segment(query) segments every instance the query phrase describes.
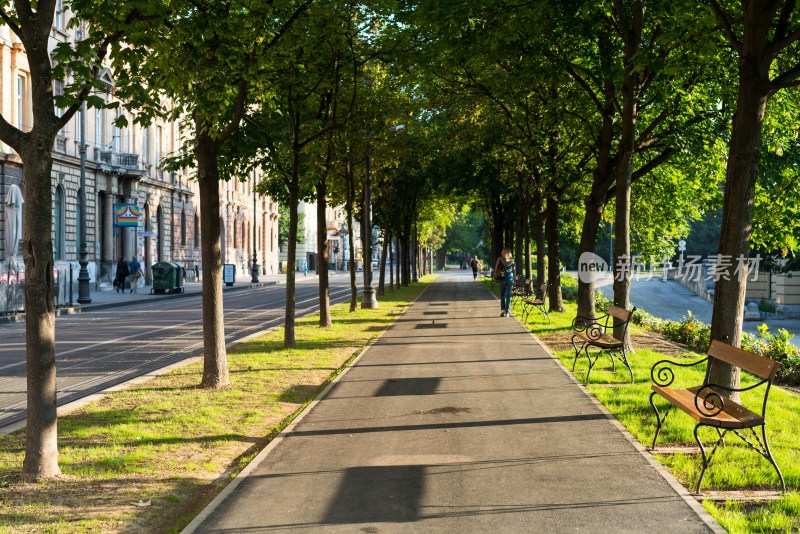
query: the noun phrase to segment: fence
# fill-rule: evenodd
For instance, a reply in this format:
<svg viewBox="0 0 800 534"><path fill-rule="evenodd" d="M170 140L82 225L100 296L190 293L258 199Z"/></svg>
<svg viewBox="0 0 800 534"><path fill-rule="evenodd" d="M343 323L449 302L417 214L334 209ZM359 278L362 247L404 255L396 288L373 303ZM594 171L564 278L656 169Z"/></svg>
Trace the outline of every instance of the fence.
<svg viewBox="0 0 800 534"><path fill-rule="evenodd" d="M25 272L2 272L0 276L0 315L9 315L25 313ZM53 298L55 307L72 306L76 297L77 284L74 283L74 270L70 264L69 269L54 269L54 287Z"/></svg>

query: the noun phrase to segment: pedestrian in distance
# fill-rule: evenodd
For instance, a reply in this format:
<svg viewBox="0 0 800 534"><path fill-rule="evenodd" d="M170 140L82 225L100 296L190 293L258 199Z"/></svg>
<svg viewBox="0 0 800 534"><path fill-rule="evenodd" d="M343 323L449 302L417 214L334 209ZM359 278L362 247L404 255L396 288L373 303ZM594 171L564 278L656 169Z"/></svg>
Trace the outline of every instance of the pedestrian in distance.
<svg viewBox="0 0 800 534"><path fill-rule="evenodd" d="M473 274L473 280L477 280L478 273L479 267L479 261L477 255L471 260L470 264Z"/></svg>
<svg viewBox="0 0 800 534"><path fill-rule="evenodd" d="M119 261L116 268L116 286L117 292L121 292L124 293L124 288L125 282L130 273L129 266L127 262L123 256Z"/></svg>
<svg viewBox="0 0 800 534"><path fill-rule="evenodd" d="M144 274L142 270L140 262L139 263L134 255L129 265L130 283L130 293L138 293L138 281Z"/></svg>
<svg viewBox="0 0 800 534"><path fill-rule="evenodd" d="M511 250L508 248L504 248L496 263L493 274L494 279L500 283L500 293L501 317L506 317L510 316L510 308L513 286L514 288L514 262Z"/></svg>

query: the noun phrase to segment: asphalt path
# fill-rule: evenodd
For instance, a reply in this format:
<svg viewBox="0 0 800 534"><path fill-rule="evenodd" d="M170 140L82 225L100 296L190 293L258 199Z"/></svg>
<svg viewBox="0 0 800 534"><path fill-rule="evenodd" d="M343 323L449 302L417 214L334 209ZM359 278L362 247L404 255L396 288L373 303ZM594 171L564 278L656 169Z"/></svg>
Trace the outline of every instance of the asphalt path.
<svg viewBox="0 0 800 534"><path fill-rule="evenodd" d="M201 294L179 298L132 304L123 307L100 309L79 314L58 316L56 320L58 402L60 406L188 358L201 355L203 348ZM285 285L224 292L225 336L228 344L258 332L283 324L285 309ZM0 428L26 418L25 323L0 324ZM317 277L298 279L296 289L296 312L299 316L318 310L318 288ZM331 302L335 303L350 299L349 277L331 277Z"/></svg>
<svg viewBox="0 0 800 534"><path fill-rule="evenodd" d="M505 532L604 532L693 533L722 532L682 488L680 493L613 423L546 349L513 317L501 318L498 300L469 275L443 274L302 416L297 419L182 532L186 533L320 532L426 533Z"/></svg>

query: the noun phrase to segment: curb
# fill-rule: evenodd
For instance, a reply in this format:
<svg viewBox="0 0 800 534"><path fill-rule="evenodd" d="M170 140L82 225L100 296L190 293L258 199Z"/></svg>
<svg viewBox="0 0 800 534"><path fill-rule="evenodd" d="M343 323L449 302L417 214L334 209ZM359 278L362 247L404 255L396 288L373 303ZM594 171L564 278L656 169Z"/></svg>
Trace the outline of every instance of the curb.
<svg viewBox="0 0 800 534"><path fill-rule="evenodd" d="M179 534L193 534L196 530L237 488L264 460L274 448L286 439L286 434L290 433L318 403L326 397L329 392L360 360L369 349L411 308L435 281L426 287L383 331L372 339L361 351L326 387L316 398L312 401L276 436L218 493L201 511L192 521L181 530Z"/></svg>

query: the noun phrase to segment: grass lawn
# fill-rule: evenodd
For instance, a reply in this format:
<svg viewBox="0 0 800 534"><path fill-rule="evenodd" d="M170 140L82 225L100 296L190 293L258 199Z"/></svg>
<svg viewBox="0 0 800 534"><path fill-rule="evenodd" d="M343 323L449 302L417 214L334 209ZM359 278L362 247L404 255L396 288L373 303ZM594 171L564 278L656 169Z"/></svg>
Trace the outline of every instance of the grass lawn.
<svg viewBox="0 0 800 534"><path fill-rule="evenodd" d="M728 532L800 532L800 395L773 386L766 417L768 437L772 452L784 476L789 491L777 500L757 502L722 502L704 501L705 507ZM650 447L655 429L655 416L649 403L651 366L658 360L669 359L687 362L696 361L704 356L679 349L673 344L656 340L632 326L636 351L629 359L634 372L635 383L630 384L628 370L618 362L615 373L610 373L610 360L604 355L593 368L588 388L641 443ZM723 491L780 490L778 475L768 461L745 445L730 432L726 438L727 446L720 448L706 472L701 492ZM571 323L578 309L574 302L566 302L566 312L552 314L550 324L534 310L528 318L527 326L547 344L568 369L572 369L574 352L569 345ZM697 447L693 434L694 420L675 408L662 428L657 448L682 446ZM694 489L702 466L699 454L683 453L655 455L686 488ZM703 371L681 369L674 386L690 386L702 383ZM585 357L577 362L575 374L580 380L584 380L587 363ZM715 441L716 431L706 428L701 437L707 445ZM751 392L741 396L745 405L756 396ZM517 303L513 313L522 318L522 311ZM750 406L760 411L760 403Z"/></svg>
<svg viewBox="0 0 800 534"><path fill-rule="evenodd" d="M0 438L0 532L95 532L106 531L177 532L286 425L355 357L368 342L383 331L435 278L429 275L410 287L391 292L380 299L380 309L349 312L349 303L332 306L333 328L319 329L317 314L298 319L296 329L297 347L291 351L282 349L283 331L281 327L227 351L232 385L219 390L199 389L203 362L193 363L125 391L115 392L59 419L59 462L64 475L58 479L37 484L22 483L19 476L24 454L24 430Z"/></svg>

